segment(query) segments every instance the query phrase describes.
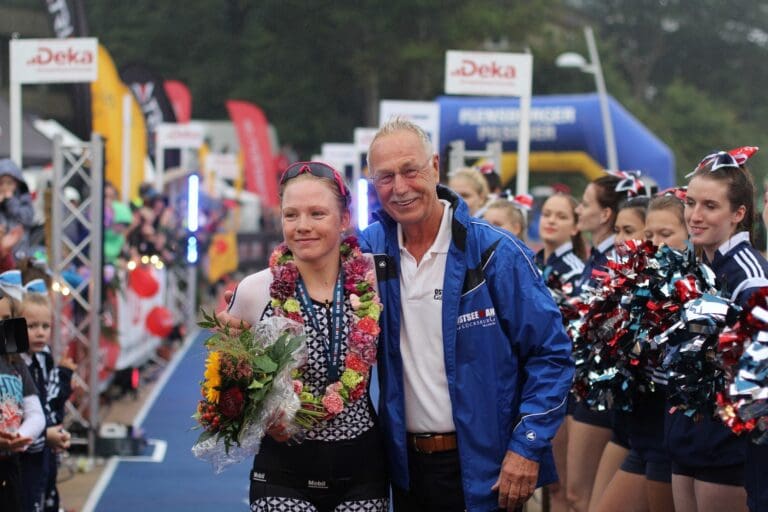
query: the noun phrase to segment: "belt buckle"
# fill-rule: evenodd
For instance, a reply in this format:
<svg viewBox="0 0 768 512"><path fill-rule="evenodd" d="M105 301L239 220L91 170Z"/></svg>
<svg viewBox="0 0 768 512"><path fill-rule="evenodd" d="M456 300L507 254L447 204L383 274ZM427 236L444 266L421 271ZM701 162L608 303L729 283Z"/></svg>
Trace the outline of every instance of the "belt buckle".
<svg viewBox="0 0 768 512"><path fill-rule="evenodd" d="M418 434L413 434L413 446L414 450L418 453L425 454L431 454L435 451L431 449L421 449L418 444L418 440L421 439L427 440L433 438L434 436L433 434L423 433Z"/></svg>

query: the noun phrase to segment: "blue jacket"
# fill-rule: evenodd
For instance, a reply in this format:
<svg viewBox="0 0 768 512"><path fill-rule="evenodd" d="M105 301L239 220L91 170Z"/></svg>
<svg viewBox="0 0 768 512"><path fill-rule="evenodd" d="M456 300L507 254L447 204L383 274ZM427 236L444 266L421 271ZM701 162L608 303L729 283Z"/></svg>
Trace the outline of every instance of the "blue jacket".
<svg viewBox="0 0 768 512"><path fill-rule="evenodd" d="M502 461L508 449L540 463L539 486L557 480L550 443L565 414L566 397L572 382L571 342L563 330L560 315L533 262L533 255L520 241L504 231L470 216L466 204L447 188L438 185L438 196L450 202L454 211L451 245L448 254L443 288L442 323L446 371L456 432L466 506L469 511L496 510L498 497L490 490L499 475ZM392 482L403 490L409 487L402 363L399 338L401 311L399 280L400 262L396 223L385 212L379 212L377 221L362 233L361 242L363 249L376 255L380 294L385 309L382 317L379 353L380 399L379 415L386 440Z"/></svg>

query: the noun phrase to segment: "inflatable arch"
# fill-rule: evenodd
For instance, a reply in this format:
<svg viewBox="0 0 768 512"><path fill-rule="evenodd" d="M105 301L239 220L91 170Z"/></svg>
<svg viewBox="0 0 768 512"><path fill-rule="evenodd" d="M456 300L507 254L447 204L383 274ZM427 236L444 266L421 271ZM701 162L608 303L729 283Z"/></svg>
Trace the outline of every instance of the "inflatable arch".
<svg viewBox="0 0 768 512"><path fill-rule="evenodd" d="M529 165L531 173L546 172L581 172L588 181L600 176L607 164L598 97L595 93L571 95L533 96L531 111L531 139ZM517 160L516 156L519 119L519 100L515 98L491 98L443 96L436 98L440 108L440 154L444 156L451 141L464 139L466 150L483 150L489 142L501 141L503 150L501 177L505 184L516 174ZM661 190L675 185L674 155L668 147L613 98L609 96L609 105L616 143L619 168L623 170L638 170L655 180Z"/></svg>

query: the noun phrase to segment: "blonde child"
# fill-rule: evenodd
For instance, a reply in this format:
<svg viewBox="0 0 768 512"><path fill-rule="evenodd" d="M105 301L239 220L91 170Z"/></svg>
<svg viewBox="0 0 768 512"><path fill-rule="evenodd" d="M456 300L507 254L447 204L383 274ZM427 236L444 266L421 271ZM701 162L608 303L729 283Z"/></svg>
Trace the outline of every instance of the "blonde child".
<svg viewBox="0 0 768 512"><path fill-rule="evenodd" d="M59 366L55 368L49 346L52 330L52 308L45 284L40 278L26 284L24 296L21 302L21 314L26 318L31 352L22 356L25 360L37 386L39 395L46 408L46 431L30 447L27 454L21 457L22 474L25 492L24 497L25 505L31 506L30 510L58 509L58 494L55 487L55 478L57 470L56 454L69 448L70 436L61 425L64 404L71 391L71 379L74 367L70 360L64 359Z"/></svg>

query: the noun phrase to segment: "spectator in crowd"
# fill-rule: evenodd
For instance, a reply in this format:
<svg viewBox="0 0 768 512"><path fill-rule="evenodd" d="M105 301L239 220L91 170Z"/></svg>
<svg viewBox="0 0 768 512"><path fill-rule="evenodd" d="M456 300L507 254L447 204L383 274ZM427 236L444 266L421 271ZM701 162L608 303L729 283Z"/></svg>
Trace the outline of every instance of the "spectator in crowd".
<svg viewBox="0 0 768 512"><path fill-rule="evenodd" d="M34 224L34 208L29 190L19 167L11 159L2 159L0 163L0 228L3 238L0 244L0 257L7 250L14 261L29 255L29 232Z"/></svg>

